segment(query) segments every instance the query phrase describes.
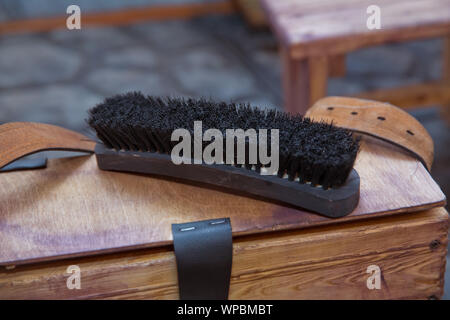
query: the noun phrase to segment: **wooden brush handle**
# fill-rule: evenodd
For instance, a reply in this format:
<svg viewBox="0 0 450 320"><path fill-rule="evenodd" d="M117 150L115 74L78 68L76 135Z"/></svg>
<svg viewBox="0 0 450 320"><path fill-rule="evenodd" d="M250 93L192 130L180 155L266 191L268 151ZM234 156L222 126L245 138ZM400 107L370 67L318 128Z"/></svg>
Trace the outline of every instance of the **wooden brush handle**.
<svg viewBox="0 0 450 320"><path fill-rule="evenodd" d="M391 104L368 100L354 98L336 97L328 97L319 100L307 111L306 116L311 118L316 121L323 120L328 122L332 122L337 126L376 137L402 147L411 152L430 170L434 156L434 148L432 139L427 131L416 119L406 112Z"/></svg>
<svg viewBox="0 0 450 320"><path fill-rule="evenodd" d="M354 168L344 184L338 187L325 190L321 187L316 187L309 184L297 182L271 175L261 175L257 172L249 169L221 164L181 164L177 165L172 162L170 155L162 153L133 151L116 151L108 148L101 144L97 144L95 151L98 167L103 170L149 174L159 176L197 185L201 185L211 188L216 187L220 190L227 190L238 194L277 201L306 209L323 215L332 218L342 217L352 212L359 202L360 188L360 177Z"/></svg>
<svg viewBox="0 0 450 320"><path fill-rule="evenodd" d="M0 125L0 169L15 160L27 155L41 151L52 150L64 150L71 151L94 152L95 146L95 142L83 135L73 131L62 128L57 126L39 123L25 122L13 122Z"/></svg>

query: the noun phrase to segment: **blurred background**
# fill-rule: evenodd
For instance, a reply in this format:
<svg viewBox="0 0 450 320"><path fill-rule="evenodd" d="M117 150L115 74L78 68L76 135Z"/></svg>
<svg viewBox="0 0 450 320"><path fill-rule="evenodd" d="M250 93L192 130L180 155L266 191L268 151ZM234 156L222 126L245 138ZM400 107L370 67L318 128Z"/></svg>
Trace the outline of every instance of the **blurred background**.
<svg viewBox="0 0 450 320"><path fill-rule="evenodd" d="M36 121L60 125L90 135L85 122L86 111L108 96L132 90L139 90L147 94L162 96L209 97L216 100L247 102L260 107L282 109L281 68L277 43L256 1L250 1L253 12L243 10L242 1L203 0L57 0L0 0L0 122L19 121ZM441 78L443 43L441 39L429 39L421 41L409 42L372 47L351 53L346 58L346 76L329 79L328 95L351 95L361 91L429 81ZM449 198L450 192L450 131L441 106L407 110L422 123L430 133L435 143L435 158L432 175ZM81 7L81 30L69 30L65 27L66 9L71 3ZM447 271L446 289L450 282ZM448 288L445 297L450 297Z"/></svg>

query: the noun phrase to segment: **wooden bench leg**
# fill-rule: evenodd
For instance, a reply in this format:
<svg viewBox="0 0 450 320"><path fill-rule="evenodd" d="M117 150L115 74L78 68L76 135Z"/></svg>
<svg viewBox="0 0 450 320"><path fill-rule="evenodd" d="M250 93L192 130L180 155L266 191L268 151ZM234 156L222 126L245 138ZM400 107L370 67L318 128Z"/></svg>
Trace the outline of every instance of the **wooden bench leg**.
<svg viewBox="0 0 450 320"><path fill-rule="evenodd" d="M443 59L443 79L444 83L448 86L448 90L450 90L450 35L448 35L444 38ZM442 114L443 118L445 119L448 125L450 125L450 104L446 104L441 106Z"/></svg>
<svg viewBox="0 0 450 320"><path fill-rule="evenodd" d="M327 91L328 69L328 58L325 56L314 56L307 59L297 60L292 58L287 50L281 49L281 55L283 66L283 79L284 101L285 111L293 113L305 114L306 110L315 102L326 95Z"/></svg>
<svg viewBox="0 0 450 320"><path fill-rule="evenodd" d="M308 65L307 60L296 60L291 57L288 50L282 48L280 53L283 67L282 74L283 80L284 108L287 112L304 114L309 106L309 92L308 69Z"/></svg>
<svg viewBox="0 0 450 320"><path fill-rule="evenodd" d="M327 56L314 56L309 58L309 65L308 63L309 71L309 79L310 83L309 98L309 104L310 106L316 102L319 99L326 96L327 92L327 88L328 74L329 73L328 66L328 60Z"/></svg>
<svg viewBox="0 0 450 320"><path fill-rule="evenodd" d="M346 72L346 55L344 54L337 54L339 55L334 55L330 57L329 58L329 76L332 77L341 77L345 76Z"/></svg>

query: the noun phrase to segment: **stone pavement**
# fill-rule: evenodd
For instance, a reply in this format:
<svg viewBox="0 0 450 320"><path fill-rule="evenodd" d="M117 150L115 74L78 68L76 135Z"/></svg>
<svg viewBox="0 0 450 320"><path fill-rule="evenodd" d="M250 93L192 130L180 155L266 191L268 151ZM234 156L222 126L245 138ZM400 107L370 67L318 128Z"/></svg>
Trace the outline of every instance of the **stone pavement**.
<svg viewBox="0 0 450 320"><path fill-rule="evenodd" d="M12 35L0 38L0 122L17 121L38 121L56 124L91 135L85 123L86 111L107 96L131 90L140 90L146 94L201 97L209 97L219 100L247 102L266 108L277 108L281 107L280 66L275 39L268 31L250 31L238 16L200 18L183 21L150 22L120 27L95 28L70 31L64 30L35 34ZM344 78L331 79L329 85L329 95L345 95L364 90L436 79L440 76L442 43L438 38L414 43L396 44L360 50L348 56L348 75ZM435 142L435 161L432 174L446 194L450 195L450 129L439 117L439 106L431 109L418 109L411 112L429 131Z"/></svg>

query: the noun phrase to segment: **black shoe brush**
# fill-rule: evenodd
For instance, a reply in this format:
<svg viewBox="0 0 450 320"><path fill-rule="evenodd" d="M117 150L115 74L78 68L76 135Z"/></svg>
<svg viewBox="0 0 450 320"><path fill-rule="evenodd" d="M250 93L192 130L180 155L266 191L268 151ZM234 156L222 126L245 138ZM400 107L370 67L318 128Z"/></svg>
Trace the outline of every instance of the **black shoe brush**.
<svg viewBox="0 0 450 320"><path fill-rule="evenodd" d="M90 110L88 122L102 142L97 144L95 151L99 168L105 170L121 171L159 175L198 183L212 185L237 192L265 198L304 208L329 217L339 217L350 213L357 205L359 198L359 177L353 166L359 147L359 142L353 136L351 131L321 122L312 122L307 118L278 111L253 108L248 105L229 103L218 103L206 100L147 97L138 92L134 92L108 98L103 102ZM245 139L245 162L237 165L236 148L234 154L234 164L173 164L171 156L172 148L180 142L171 140L172 133L175 129L184 128L194 136L194 121L202 121L202 131L212 128L218 129L224 135L224 143L227 129L267 129L269 139L271 129L279 129L279 170L272 175L263 175L265 168L258 157L257 163L251 163L248 154L252 141ZM194 158L194 139L192 139L191 154L183 157ZM226 160L226 148L224 144L222 158ZM210 142L202 142L202 151ZM270 138L267 144L270 152Z"/></svg>

